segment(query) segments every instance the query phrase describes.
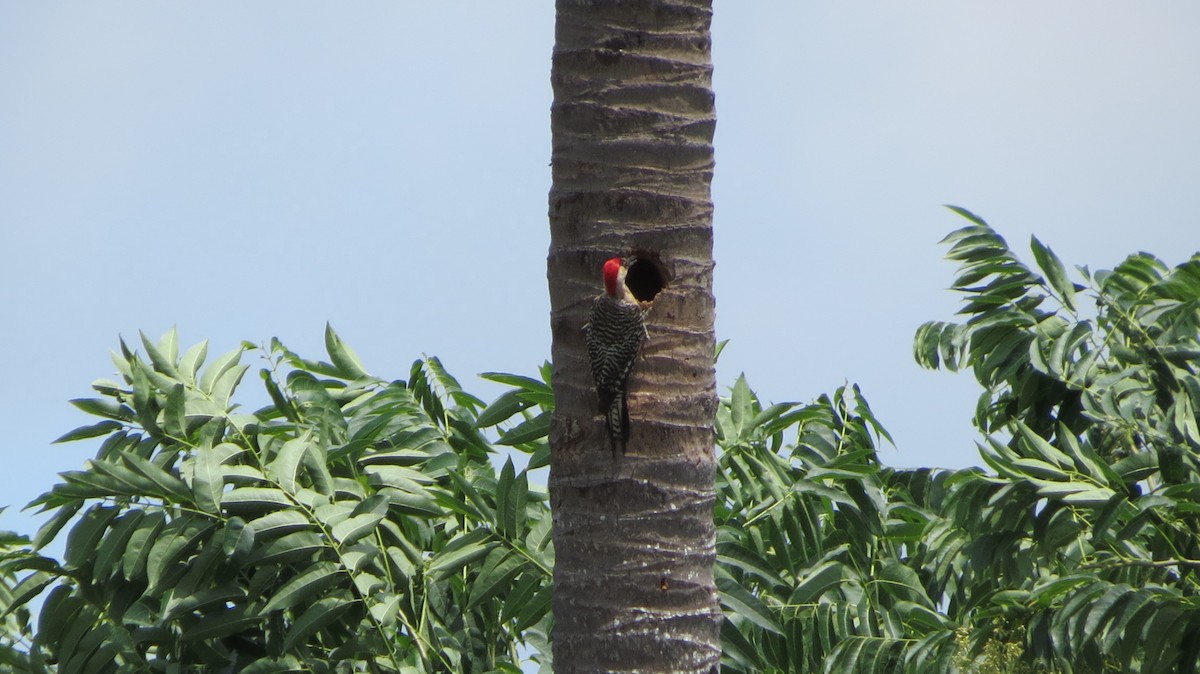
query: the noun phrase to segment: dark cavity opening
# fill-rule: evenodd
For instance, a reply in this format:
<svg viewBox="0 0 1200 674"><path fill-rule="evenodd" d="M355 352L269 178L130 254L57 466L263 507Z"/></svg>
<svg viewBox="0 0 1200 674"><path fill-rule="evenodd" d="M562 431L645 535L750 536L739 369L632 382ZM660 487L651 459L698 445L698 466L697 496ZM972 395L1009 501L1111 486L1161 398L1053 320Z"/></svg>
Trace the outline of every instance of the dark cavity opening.
<svg viewBox="0 0 1200 674"><path fill-rule="evenodd" d="M667 284L665 270L656 256L640 255L632 256L632 261L628 267L625 281L626 285L636 300L640 302L652 302Z"/></svg>

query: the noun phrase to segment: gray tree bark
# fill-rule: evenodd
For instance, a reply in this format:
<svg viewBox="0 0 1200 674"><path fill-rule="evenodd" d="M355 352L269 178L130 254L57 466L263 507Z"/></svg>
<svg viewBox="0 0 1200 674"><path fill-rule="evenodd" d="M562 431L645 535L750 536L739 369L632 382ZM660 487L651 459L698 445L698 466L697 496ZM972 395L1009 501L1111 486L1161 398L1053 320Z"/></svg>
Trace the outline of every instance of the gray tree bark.
<svg viewBox="0 0 1200 674"><path fill-rule="evenodd" d="M712 572L715 558L713 514L715 465L712 424L716 406L712 282L712 140L715 122L710 45L711 0L558 0L552 75L553 186L549 198L551 245L548 259L556 407L550 439L552 453L550 483L556 550L553 647L556 672L715 672L719 669L721 612ZM628 386L631 431L626 454L611 454L586 360L582 329L593 297L602 292L601 264L612 256L636 257L629 284L639 299L652 300L646 318L649 334Z"/></svg>

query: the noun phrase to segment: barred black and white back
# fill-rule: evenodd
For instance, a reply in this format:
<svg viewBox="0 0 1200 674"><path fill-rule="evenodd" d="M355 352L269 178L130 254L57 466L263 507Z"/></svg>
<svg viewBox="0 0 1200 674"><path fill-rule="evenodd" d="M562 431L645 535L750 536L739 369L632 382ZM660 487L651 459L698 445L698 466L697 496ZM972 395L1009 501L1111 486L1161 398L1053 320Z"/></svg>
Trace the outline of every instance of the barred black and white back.
<svg viewBox="0 0 1200 674"><path fill-rule="evenodd" d="M614 454L618 444L623 452L629 436L629 424L627 404L627 383L645 334L643 311L635 302L606 295L597 296L593 302L589 324L585 326L585 336L592 375L599 401L600 413L606 415L607 428Z"/></svg>

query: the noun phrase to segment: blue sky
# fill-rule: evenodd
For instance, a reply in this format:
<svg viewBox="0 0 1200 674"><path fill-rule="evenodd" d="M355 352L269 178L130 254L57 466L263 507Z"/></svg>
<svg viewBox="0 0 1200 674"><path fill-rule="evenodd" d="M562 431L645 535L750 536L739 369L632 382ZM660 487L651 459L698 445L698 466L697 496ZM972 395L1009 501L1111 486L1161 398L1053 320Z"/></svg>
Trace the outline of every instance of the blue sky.
<svg viewBox="0 0 1200 674"><path fill-rule="evenodd" d="M499 391L473 377L490 369L532 374L549 352L546 255L552 3L298 2L280 3L0 3L0 351L3 363L0 503L11 504L0 526L30 533L35 523L17 510L94 452L95 444L49 446L51 439L89 420L65 401L90 395L89 382L113 375L107 352L142 329L153 337L177 325L184 345L209 338L211 354L276 336L302 355L320 355L324 323L330 321L376 375L399 379L420 353L435 354L472 389L489 398ZM893 466L977 464L970 418L977 390L969 376L921 371L911 360L911 337L919 323L952 317L958 300L946 289L955 271L935 242L962 223L939 204L956 203L983 215L1022 252L1033 232L1068 262L1104 268L1141 249L1177 264L1200 248L1196 214L1200 177L1200 6L1192 3L887 1L825 2L717 0L713 32L718 118L715 180L718 337L731 340L718 369L724 387L742 371L766 399L807 401L848 381L858 382L899 445L883 454Z"/></svg>

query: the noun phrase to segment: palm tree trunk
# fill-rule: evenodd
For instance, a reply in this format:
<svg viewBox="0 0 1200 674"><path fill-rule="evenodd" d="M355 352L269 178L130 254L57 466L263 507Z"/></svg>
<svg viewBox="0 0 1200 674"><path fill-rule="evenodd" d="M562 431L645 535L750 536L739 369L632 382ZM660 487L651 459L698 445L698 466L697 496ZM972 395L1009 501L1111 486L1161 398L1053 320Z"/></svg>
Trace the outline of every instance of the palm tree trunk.
<svg viewBox="0 0 1200 674"><path fill-rule="evenodd" d="M715 118L711 85L710 32L711 0L558 0L552 79L553 184L549 200L551 235L548 271L551 298L556 412L551 431L551 489L555 546L553 658L559 674L596 671L717 672L721 612L714 583L714 456L712 421L715 411L711 175ZM650 279L641 299L663 284L646 316L649 335L629 383L630 436L624 453L611 454L586 361L583 332L592 298L601 292L601 264L612 256L637 257L629 286Z"/></svg>

